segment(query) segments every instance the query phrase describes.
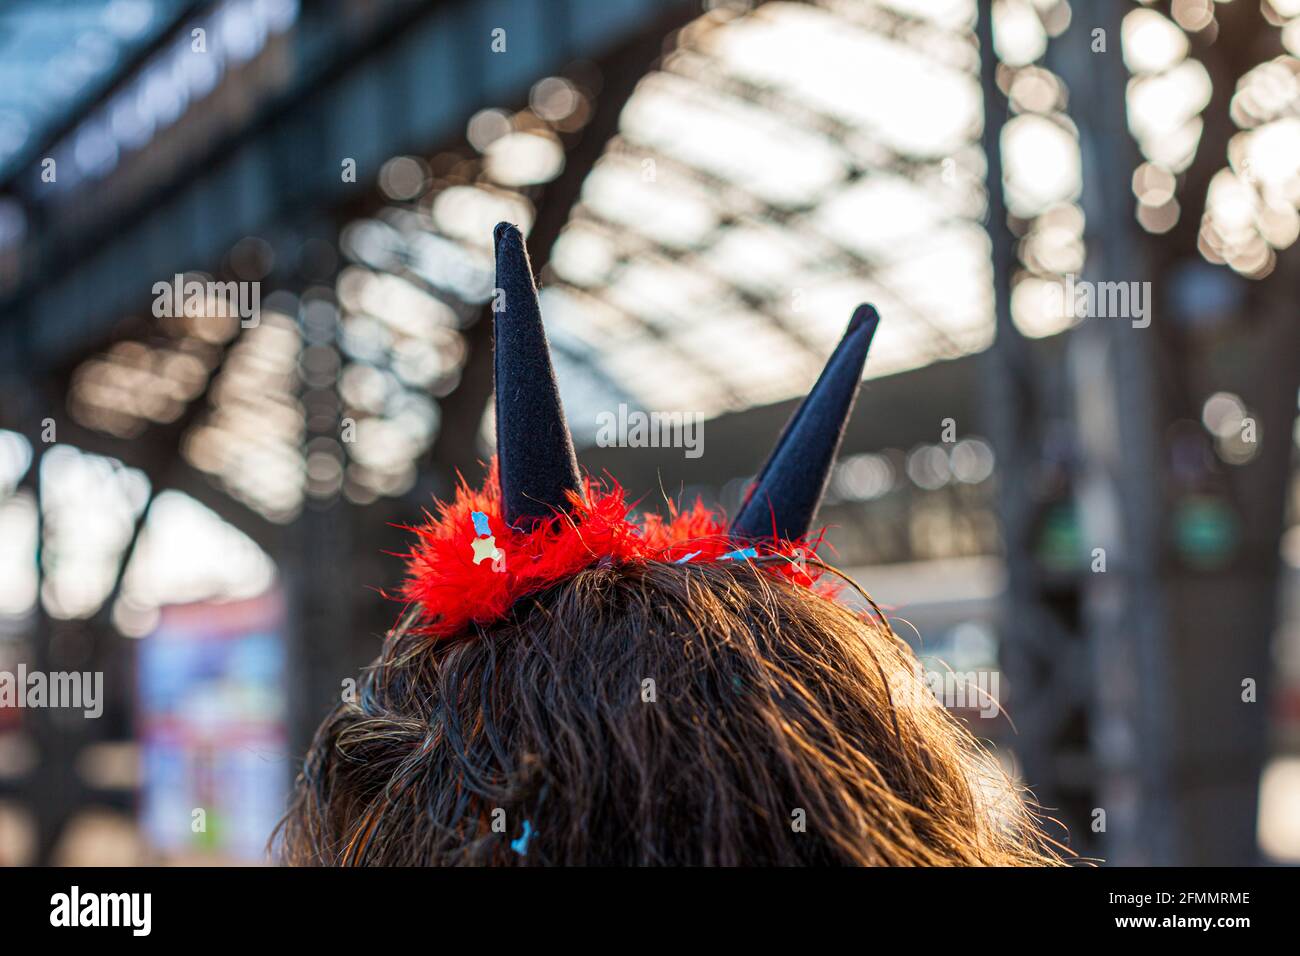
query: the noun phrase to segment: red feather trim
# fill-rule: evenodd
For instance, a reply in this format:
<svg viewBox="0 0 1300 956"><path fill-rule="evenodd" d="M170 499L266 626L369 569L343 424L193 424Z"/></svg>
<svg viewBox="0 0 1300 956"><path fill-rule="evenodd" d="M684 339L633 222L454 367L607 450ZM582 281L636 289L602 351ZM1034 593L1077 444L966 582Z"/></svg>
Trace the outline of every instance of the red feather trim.
<svg viewBox="0 0 1300 956"><path fill-rule="evenodd" d="M803 563L821 541L736 541L728 536L724 521L698 501L690 510L678 512L670 503L670 519L650 513L638 524L631 521L623 489L615 480L605 483L585 478L585 500L574 499L572 512L553 521L539 522L534 530L520 531L507 527L502 517L498 474L494 463L482 490L471 489L462 479L451 502L440 502L422 526L405 528L418 536L407 557L407 577L399 596L422 607L422 631L440 638L456 634L471 622L486 624L501 618L518 599L541 590L603 560L626 565L645 562L698 563L717 560L739 549L755 547L759 557L782 556L788 560L761 564L767 571L812 588L822 571ZM486 514L495 548L485 540L479 544L472 513Z"/></svg>

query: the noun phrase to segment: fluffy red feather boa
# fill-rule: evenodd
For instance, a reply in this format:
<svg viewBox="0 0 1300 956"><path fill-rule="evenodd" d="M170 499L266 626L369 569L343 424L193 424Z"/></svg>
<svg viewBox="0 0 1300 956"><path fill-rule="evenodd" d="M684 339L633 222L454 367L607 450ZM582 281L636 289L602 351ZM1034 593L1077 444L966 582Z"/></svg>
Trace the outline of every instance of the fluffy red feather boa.
<svg viewBox="0 0 1300 956"><path fill-rule="evenodd" d="M508 527L502 516L498 476L494 465L481 491L472 489L462 479L451 502L440 502L422 526L405 526L418 537L406 557L408 573L399 597L421 606L421 631L436 637L453 636L472 622L486 624L503 618L513 603L602 561L624 564L651 562L692 563L778 556L787 560L759 561L765 570L811 589L821 574L821 568L804 564L822 539L787 541L774 539L738 542L728 536L723 518L697 502L690 510L680 511L669 501L669 521L652 513L632 522L623 489L615 480L604 483L586 477L584 498L574 497L572 511L558 520L539 522L533 530L521 531ZM493 541L487 542L475 529L474 512L485 514ZM742 553L752 547L757 555Z"/></svg>

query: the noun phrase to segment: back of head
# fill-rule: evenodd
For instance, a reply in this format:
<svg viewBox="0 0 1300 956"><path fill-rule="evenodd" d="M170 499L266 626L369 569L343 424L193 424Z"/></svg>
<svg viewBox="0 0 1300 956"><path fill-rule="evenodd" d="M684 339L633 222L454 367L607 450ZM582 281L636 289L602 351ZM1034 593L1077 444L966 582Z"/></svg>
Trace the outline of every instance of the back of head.
<svg viewBox="0 0 1300 956"><path fill-rule="evenodd" d="M281 855L289 863L363 865L560 865L1031 864L1057 861L1031 815L994 762L925 690L912 653L886 626L743 562L679 565L659 563L595 566L519 602L503 620L436 642L402 627L390 635L354 701L340 704L317 734L281 832Z"/></svg>
<svg viewBox="0 0 1300 956"><path fill-rule="evenodd" d="M783 431L734 520L725 523L701 505L634 522L620 486L582 479L563 411L523 235L503 222L493 231L502 308L493 310L497 456L482 491L462 485L416 533L402 594L412 607L369 672L357 700L339 705L318 731L281 833L283 858L305 864L1005 864L1055 861L1034 820L991 760L926 691L914 657L879 618L861 618L812 591L824 567L804 564L818 542L813 522L857 392L879 317L871 305L859 305L818 379Z"/></svg>

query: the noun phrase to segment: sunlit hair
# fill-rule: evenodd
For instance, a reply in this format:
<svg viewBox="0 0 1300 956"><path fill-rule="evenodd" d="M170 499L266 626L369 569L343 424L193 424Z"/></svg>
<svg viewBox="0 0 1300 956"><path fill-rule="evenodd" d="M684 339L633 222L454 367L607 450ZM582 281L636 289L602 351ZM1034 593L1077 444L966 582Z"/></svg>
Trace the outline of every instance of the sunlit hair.
<svg viewBox="0 0 1300 956"><path fill-rule="evenodd" d="M1029 865L1061 862L1034 815L987 752L921 686L916 657L886 626L742 562L697 565L646 564L595 567L516 605L505 621L434 643L403 624L390 634L352 702L341 703L319 728L274 845L280 860L299 865Z"/></svg>

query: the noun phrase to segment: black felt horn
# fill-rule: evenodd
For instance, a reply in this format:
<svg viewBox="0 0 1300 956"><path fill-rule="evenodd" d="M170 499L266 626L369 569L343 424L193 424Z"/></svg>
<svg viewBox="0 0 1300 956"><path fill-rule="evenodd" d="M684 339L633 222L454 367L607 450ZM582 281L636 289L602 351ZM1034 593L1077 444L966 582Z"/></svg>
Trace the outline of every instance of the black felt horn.
<svg viewBox="0 0 1300 956"><path fill-rule="evenodd" d="M862 375L864 363L880 318L873 306L862 304L856 309L846 331L812 390L792 417L758 477L751 494L730 527L731 535L741 538L779 537L785 539L799 539L809 532L822 497Z"/></svg>
<svg viewBox="0 0 1300 956"><path fill-rule="evenodd" d="M514 225L503 222L495 226L496 286L500 291L500 309L494 312L495 355L494 362L497 453L505 521L514 526L570 509L566 491L581 491L581 483L572 441L562 406L541 316L536 289L522 235Z"/></svg>

